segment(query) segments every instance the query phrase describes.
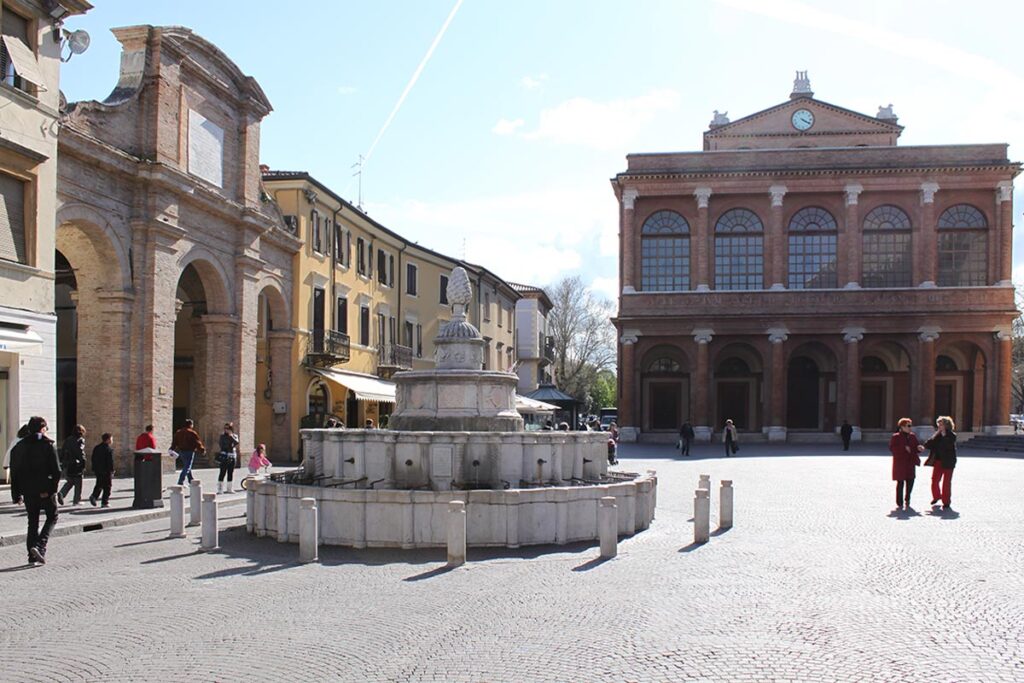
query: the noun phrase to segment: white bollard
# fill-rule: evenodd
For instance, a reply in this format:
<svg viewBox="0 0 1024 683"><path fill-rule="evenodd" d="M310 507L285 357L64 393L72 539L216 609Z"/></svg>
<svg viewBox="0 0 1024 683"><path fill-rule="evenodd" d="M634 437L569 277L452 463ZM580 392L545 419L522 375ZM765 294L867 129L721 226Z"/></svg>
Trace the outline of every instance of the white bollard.
<svg viewBox="0 0 1024 683"><path fill-rule="evenodd" d="M734 491L731 480L721 480L720 501L719 529L730 529L733 525L733 501Z"/></svg>
<svg viewBox="0 0 1024 683"><path fill-rule="evenodd" d="M467 532L466 525L467 515L464 501L450 501L448 506L447 523L447 565L453 567L464 564L466 560L466 552Z"/></svg>
<svg viewBox="0 0 1024 683"><path fill-rule="evenodd" d="M699 481L698 488L708 490L710 493L711 484L711 480L710 475L705 474L701 474L699 477Z"/></svg>
<svg viewBox="0 0 1024 683"><path fill-rule="evenodd" d="M710 537L710 503L709 492L704 489L699 489L695 491L694 508L694 543L698 544L708 542Z"/></svg>
<svg viewBox="0 0 1024 683"><path fill-rule="evenodd" d="M170 500L170 538L182 538L186 536L184 529L184 500L183 487L178 485L173 485L168 487Z"/></svg>
<svg viewBox="0 0 1024 683"><path fill-rule="evenodd" d="M615 497L609 496L600 498L598 512L598 527L600 543L600 558L614 558L617 554L617 544L618 526L617 507Z"/></svg>
<svg viewBox="0 0 1024 683"><path fill-rule="evenodd" d="M215 493L206 493L202 495L202 504L203 508L201 535L201 550L208 551L218 550L219 544L217 497Z"/></svg>
<svg viewBox="0 0 1024 683"><path fill-rule="evenodd" d="M190 513L189 526L197 526L201 524L202 516L202 510L201 505L202 499L202 483L197 477L189 483L190 495Z"/></svg>
<svg viewBox="0 0 1024 683"><path fill-rule="evenodd" d="M309 563L318 561L318 510L316 504L316 499L307 497L300 500L300 562Z"/></svg>

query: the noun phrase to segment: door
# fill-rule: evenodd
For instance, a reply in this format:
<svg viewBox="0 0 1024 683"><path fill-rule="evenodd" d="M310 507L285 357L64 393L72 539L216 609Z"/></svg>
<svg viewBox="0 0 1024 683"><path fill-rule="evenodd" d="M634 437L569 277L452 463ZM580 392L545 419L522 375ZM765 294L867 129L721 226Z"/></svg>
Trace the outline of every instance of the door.
<svg viewBox="0 0 1024 683"><path fill-rule="evenodd" d="M314 288L313 299L313 344L314 352L322 353L324 349L325 313L325 290L318 288Z"/></svg>
<svg viewBox="0 0 1024 683"><path fill-rule="evenodd" d="M819 377L819 370L816 364L812 359L800 356L791 360L788 371L787 396L787 427L794 429L819 429L820 386Z"/></svg>
<svg viewBox="0 0 1024 683"><path fill-rule="evenodd" d="M740 430L749 430L749 407L750 385L747 381L738 382L720 381L718 385L718 398L717 402L718 412L718 419L715 429L720 430L727 419L732 419L736 428Z"/></svg>
<svg viewBox="0 0 1024 683"><path fill-rule="evenodd" d="M878 383L863 383L861 389L861 404L860 411L862 429L882 429L886 428L885 419L886 412L885 385Z"/></svg>
<svg viewBox="0 0 1024 683"><path fill-rule="evenodd" d="M935 417L940 416L954 416L954 423L956 420L954 413L955 408L954 397L954 393L955 383L949 382L936 383L935 390Z"/></svg>
<svg viewBox="0 0 1024 683"><path fill-rule="evenodd" d="M676 382L659 382L650 384L651 430L677 430L681 424L680 409L681 385Z"/></svg>

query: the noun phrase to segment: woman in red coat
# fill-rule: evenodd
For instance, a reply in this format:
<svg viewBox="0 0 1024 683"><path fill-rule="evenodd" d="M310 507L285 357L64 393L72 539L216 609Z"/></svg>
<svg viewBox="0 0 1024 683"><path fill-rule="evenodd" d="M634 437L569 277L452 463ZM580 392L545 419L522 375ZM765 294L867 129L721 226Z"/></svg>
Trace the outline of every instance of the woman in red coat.
<svg viewBox="0 0 1024 683"><path fill-rule="evenodd" d="M910 509L910 499L915 479L915 468L920 465L919 452L923 451L923 446L920 445L916 436L912 431L912 421L908 418L901 418L898 422L898 431L891 437L889 445L890 451L893 457L892 474L893 480L897 482L896 491L896 502L897 510L903 506Z"/></svg>

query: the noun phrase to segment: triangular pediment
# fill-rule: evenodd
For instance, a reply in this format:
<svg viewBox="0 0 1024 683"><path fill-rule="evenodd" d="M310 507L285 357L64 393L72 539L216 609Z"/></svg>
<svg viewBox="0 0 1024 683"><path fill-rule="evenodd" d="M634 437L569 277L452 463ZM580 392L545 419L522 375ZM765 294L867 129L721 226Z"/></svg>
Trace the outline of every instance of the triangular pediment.
<svg viewBox="0 0 1024 683"><path fill-rule="evenodd" d="M892 139L892 145L902 129L895 121L873 117L809 97L800 97L779 104L724 125L715 126L704 134L707 140L720 140L742 138L754 141L760 138L773 138L780 146L789 146L803 138L826 138L830 144L840 144L848 136L851 144L863 144L855 141L866 139L877 144L883 139Z"/></svg>

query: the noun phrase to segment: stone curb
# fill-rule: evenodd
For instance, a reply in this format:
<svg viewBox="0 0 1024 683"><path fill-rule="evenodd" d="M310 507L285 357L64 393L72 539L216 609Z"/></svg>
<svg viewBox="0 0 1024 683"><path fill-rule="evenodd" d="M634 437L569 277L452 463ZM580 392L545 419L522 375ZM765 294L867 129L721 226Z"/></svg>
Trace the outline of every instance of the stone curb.
<svg viewBox="0 0 1024 683"><path fill-rule="evenodd" d="M65 525L58 524L51 532L51 538L65 536L85 532L87 526L89 531L94 531L156 520L169 517L170 513L169 505L163 508L151 510L130 512L123 515L99 521L78 521ZM19 533L0 536L0 547L5 547L26 543L27 533ZM225 506L244 505L247 498L243 495L236 498L228 499L218 503L218 506Z"/></svg>

